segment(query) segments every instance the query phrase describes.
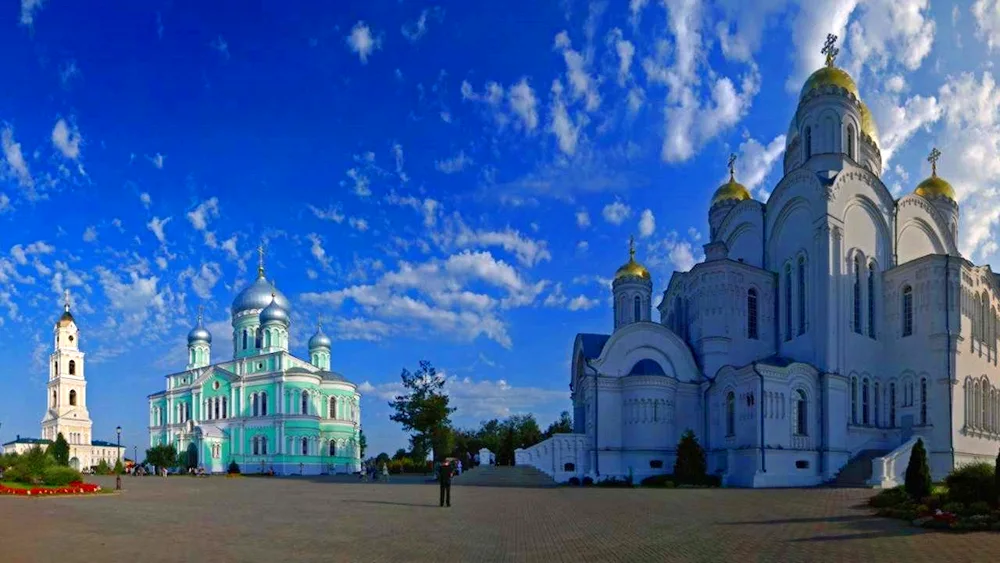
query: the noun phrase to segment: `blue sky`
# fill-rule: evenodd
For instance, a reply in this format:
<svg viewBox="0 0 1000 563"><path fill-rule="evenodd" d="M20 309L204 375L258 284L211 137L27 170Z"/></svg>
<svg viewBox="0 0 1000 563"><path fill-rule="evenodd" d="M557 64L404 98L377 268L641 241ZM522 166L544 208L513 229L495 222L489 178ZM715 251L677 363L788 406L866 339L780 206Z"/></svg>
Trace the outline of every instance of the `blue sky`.
<svg viewBox="0 0 1000 563"><path fill-rule="evenodd" d="M293 351L300 356L320 314L334 339L333 367L363 387L363 425L373 453L405 446L405 436L387 417L400 370L426 358L445 371L462 426L505 414L535 412L543 426L569 407L569 357L576 332L606 332L611 326L608 285L633 233L659 293L674 270L686 270L703 257L709 196L726 176L726 156L737 153L737 177L763 200L780 177L784 138L803 80L822 63L821 47L827 32L841 36L838 64L851 71L879 126L887 186L901 196L929 173L924 157L935 144L944 154L938 168L956 187L962 208L961 250L979 263L996 256L996 187L1000 174L1000 93L992 77L1000 26L998 0L955 4L922 0L773 0L584 2L579 0L423 3L412 0L289 4L274 2L145 2L85 6L63 0L5 1L0 8L0 343L5 365L0 380L0 440L39 433L52 325L60 311L62 290L70 289L88 360L89 404L97 438L110 439L120 423L128 446L146 444L147 394L163 389L163 375L183 369L185 337L203 303L219 360L229 351L228 306L254 274L256 244L266 241L268 274L293 302Z"/></svg>

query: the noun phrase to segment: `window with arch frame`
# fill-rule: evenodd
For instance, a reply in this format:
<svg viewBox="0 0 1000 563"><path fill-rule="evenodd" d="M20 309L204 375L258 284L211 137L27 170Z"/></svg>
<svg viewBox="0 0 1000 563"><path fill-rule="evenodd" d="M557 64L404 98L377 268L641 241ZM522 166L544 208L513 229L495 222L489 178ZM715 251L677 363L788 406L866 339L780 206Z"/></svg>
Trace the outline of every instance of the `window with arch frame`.
<svg viewBox="0 0 1000 563"><path fill-rule="evenodd" d="M785 341L791 340L792 336L792 280L791 265L786 263L785 268L785 321Z"/></svg>
<svg viewBox="0 0 1000 563"><path fill-rule="evenodd" d="M862 384L862 424L867 426L870 422L870 383L868 379L865 379Z"/></svg>
<svg viewBox="0 0 1000 563"><path fill-rule="evenodd" d="M639 296L635 296L633 300L633 318L634 322L639 322L643 320L641 313L642 310L641 305L641 299Z"/></svg>
<svg viewBox="0 0 1000 563"><path fill-rule="evenodd" d="M759 338L758 299L756 288L750 288L747 293L747 330L748 338L755 340Z"/></svg>
<svg viewBox="0 0 1000 563"><path fill-rule="evenodd" d="M920 383L920 425L927 425L927 378L921 378Z"/></svg>
<svg viewBox="0 0 1000 563"><path fill-rule="evenodd" d="M855 131L853 125L848 125L847 130L847 154L852 160L856 160L855 149L855 144L854 137Z"/></svg>
<svg viewBox="0 0 1000 563"><path fill-rule="evenodd" d="M875 284L876 268L874 262L870 262L868 266L868 277L867 281L868 301L868 336L873 339L876 338L876 291Z"/></svg>
<svg viewBox="0 0 1000 563"><path fill-rule="evenodd" d="M803 335L806 331L806 260L805 256L799 256L797 264L798 286L798 334Z"/></svg>
<svg viewBox="0 0 1000 563"><path fill-rule="evenodd" d="M329 455L333 457L337 456L337 448L336 443L334 440L330 440L329 445Z"/></svg>
<svg viewBox="0 0 1000 563"><path fill-rule="evenodd" d="M309 414L308 401L308 395L307 391L301 391L301 402L300 406L301 410L301 414Z"/></svg>
<svg viewBox="0 0 1000 563"><path fill-rule="evenodd" d="M807 126L805 130L804 139L804 143L805 159L809 159L812 155L812 134L811 127Z"/></svg>
<svg viewBox="0 0 1000 563"><path fill-rule="evenodd" d="M852 323L854 332L858 334L862 334L862 321L861 294L862 290L861 279L861 271L862 267L860 254L856 254L853 261L854 276L853 291L853 312Z"/></svg>
<svg viewBox="0 0 1000 563"><path fill-rule="evenodd" d="M896 386L895 382L890 382L889 389L889 422L888 426L891 428L895 428L896 400Z"/></svg>
<svg viewBox="0 0 1000 563"><path fill-rule="evenodd" d="M801 436L808 436L808 402L805 392L801 389L797 389L794 394L793 399L793 408L794 410L792 419L795 426L794 427L795 434Z"/></svg>
<svg viewBox="0 0 1000 563"><path fill-rule="evenodd" d="M735 436L735 394L733 391L729 391L726 396L725 402L726 424L726 436L729 437Z"/></svg>
<svg viewBox="0 0 1000 563"><path fill-rule="evenodd" d="M903 286L902 297L902 337L911 336L913 333L913 288L909 285Z"/></svg>
<svg viewBox="0 0 1000 563"><path fill-rule="evenodd" d="M302 455L308 455L308 439L304 437L303 437L301 441Z"/></svg>
<svg viewBox="0 0 1000 563"><path fill-rule="evenodd" d="M855 375L851 380L851 424L857 424L858 418L858 380Z"/></svg>

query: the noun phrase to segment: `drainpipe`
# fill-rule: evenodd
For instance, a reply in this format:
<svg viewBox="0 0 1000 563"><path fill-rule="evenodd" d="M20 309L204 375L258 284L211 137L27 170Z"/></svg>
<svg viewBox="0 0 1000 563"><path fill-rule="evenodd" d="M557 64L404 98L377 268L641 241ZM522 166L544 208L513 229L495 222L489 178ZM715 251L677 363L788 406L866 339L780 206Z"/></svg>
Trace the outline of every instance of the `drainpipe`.
<svg viewBox="0 0 1000 563"><path fill-rule="evenodd" d="M948 379L949 399L948 403L949 409L949 448L951 459L951 465L954 466L954 437L952 429L953 425L953 396L954 392L952 381L951 345L950 316L950 254L946 254L945 289L945 307L946 335L947 339L946 348L946 374ZM961 282L960 276L958 281Z"/></svg>
<svg viewBox="0 0 1000 563"><path fill-rule="evenodd" d="M585 363L594 373L594 429L594 461L595 473L598 478L600 477L599 468L599 458L598 443L599 423L598 394L598 372L591 364L589 359L585 359Z"/></svg>
<svg viewBox="0 0 1000 563"><path fill-rule="evenodd" d="M760 377L760 396L759 401L760 407L759 411L760 417L760 438L761 442L760 446L761 456L761 471L766 474L765 432L764 409L765 404L764 397L764 376L758 369L757 362L753 362L753 371Z"/></svg>

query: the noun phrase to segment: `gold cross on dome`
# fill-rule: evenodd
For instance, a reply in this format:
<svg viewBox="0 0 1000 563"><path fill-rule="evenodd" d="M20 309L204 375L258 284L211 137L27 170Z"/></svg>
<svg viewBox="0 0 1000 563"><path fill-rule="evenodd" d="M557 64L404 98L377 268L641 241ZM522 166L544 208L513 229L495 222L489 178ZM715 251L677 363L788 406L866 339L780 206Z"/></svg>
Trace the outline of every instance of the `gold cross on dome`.
<svg viewBox="0 0 1000 563"><path fill-rule="evenodd" d="M734 178L734 168L737 157L734 153L731 153L728 159L728 167L730 174L730 179L733 180Z"/></svg>
<svg viewBox="0 0 1000 563"><path fill-rule="evenodd" d="M839 54L839 49L835 47L836 42L838 38L835 34L828 34L827 38L821 53L826 54L826 66L833 67L836 56Z"/></svg>
<svg viewBox="0 0 1000 563"><path fill-rule="evenodd" d="M936 176L936 163L942 153L935 147L932 150L927 159L932 165L932 176Z"/></svg>
<svg viewBox="0 0 1000 563"><path fill-rule="evenodd" d="M629 251L630 261L634 260L635 250L634 240L634 236L630 235L629 244Z"/></svg>

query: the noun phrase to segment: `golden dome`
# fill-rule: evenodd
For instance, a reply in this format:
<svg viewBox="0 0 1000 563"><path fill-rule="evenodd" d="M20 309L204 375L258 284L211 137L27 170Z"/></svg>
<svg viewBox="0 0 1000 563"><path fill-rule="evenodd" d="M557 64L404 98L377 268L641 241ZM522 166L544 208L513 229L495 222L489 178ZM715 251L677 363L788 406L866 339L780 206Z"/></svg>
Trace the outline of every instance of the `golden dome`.
<svg viewBox="0 0 1000 563"><path fill-rule="evenodd" d="M878 131L870 112L866 105L862 101L861 106L861 128L862 132L872 138L876 146L879 146Z"/></svg>
<svg viewBox="0 0 1000 563"><path fill-rule="evenodd" d="M712 205L725 201L732 200L738 202L751 199L749 191L741 184L735 181L734 177L731 175L729 181L719 187L715 192L712 199Z"/></svg>
<svg viewBox="0 0 1000 563"><path fill-rule="evenodd" d="M933 148L927 160L932 164L932 175L920 183L915 191L916 194L929 199L940 197L945 197L954 200L956 199L954 190L948 182L937 176L936 169L936 163L941 154L938 149Z"/></svg>
<svg viewBox="0 0 1000 563"><path fill-rule="evenodd" d="M648 270L641 264L634 260L635 251L634 244L634 238L630 236L629 261L620 267L615 274L615 280L632 277L636 277L647 281L651 280L651 276Z"/></svg>
<svg viewBox="0 0 1000 563"><path fill-rule="evenodd" d="M805 98L807 94L813 90L830 85L845 89L859 99L860 99L859 91L853 79L846 71L831 65L832 66L825 66L816 71L808 78L803 87L800 94L800 101Z"/></svg>

